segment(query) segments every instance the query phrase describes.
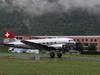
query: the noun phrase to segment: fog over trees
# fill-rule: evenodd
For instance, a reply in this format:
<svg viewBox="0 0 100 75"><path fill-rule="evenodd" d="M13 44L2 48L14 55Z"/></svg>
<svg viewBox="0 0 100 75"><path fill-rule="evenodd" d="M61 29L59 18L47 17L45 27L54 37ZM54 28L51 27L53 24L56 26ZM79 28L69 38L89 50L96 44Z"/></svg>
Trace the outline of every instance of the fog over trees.
<svg viewBox="0 0 100 75"><path fill-rule="evenodd" d="M100 15L100 1L98 0L78 0L0 0L0 32L2 32L6 29L10 30L16 33L16 35L51 35L100 35Z"/></svg>

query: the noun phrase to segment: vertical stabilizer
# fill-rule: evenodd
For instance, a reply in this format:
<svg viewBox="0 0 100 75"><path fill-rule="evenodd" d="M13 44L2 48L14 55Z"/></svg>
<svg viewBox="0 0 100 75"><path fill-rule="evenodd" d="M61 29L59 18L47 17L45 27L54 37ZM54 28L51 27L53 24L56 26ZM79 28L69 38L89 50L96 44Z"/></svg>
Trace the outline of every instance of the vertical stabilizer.
<svg viewBox="0 0 100 75"><path fill-rule="evenodd" d="M3 35L4 41L2 42L7 43L16 41L16 38L13 32L7 32L9 31L3 33Z"/></svg>

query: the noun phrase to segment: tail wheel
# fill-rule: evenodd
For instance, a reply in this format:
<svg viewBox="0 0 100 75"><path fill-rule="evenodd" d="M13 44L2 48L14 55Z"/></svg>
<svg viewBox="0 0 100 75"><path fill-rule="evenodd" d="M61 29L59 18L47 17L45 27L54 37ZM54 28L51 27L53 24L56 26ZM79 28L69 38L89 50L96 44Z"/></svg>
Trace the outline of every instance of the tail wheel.
<svg viewBox="0 0 100 75"><path fill-rule="evenodd" d="M50 52L50 56L51 58L55 58L55 52Z"/></svg>
<svg viewBox="0 0 100 75"><path fill-rule="evenodd" d="M60 51L58 54L57 52L57 57L60 58L62 57L62 53Z"/></svg>

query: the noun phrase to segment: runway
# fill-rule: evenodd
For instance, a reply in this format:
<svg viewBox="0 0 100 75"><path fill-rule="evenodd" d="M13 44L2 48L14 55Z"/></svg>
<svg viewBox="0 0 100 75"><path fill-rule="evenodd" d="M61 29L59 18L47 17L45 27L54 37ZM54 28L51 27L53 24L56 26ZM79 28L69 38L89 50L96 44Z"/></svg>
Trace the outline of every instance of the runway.
<svg viewBox="0 0 100 75"><path fill-rule="evenodd" d="M71 57L67 57L57 58L43 57L36 58L32 56L15 56L16 59L21 59L32 60L36 61L34 60L57 60L70 61L96 61L100 62L100 58L90 57L73 57L75 58Z"/></svg>
<svg viewBox="0 0 100 75"><path fill-rule="evenodd" d="M4 57L10 58L9 57L11 58L25 60L34 60L32 61L39 60L55 60L68 61L90 61L95 62L96 61L100 62L100 56L98 57L91 57L85 56L87 57L81 56L74 57L72 54L73 57L64 57L64 56L61 58L54 57L56 58L50 58L49 55L40 55L36 58L35 59L34 55L30 54L32 55L28 54L29 55L23 54L25 55L22 54L18 55L20 54L16 54L4 53L0 53L0 56L1 58ZM71 56L71 55L70 54L70 56ZM92 55L91 54L91 56L92 56Z"/></svg>

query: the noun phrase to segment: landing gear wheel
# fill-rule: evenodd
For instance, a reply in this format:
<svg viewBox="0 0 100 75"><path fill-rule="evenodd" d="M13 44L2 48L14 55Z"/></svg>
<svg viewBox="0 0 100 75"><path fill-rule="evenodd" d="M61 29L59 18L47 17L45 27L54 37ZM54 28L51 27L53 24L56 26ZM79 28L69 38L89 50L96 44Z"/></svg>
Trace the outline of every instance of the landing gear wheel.
<svg viewBox="0 0 100 75"><path fill-rule="evenodd" d="M57 53L57 57L60 58L62 58L62 53L58 52L60 53Z"/></svg>
<svg viewBox="0 0 100 75"><path fill-rule="evenodd" d="M50 52L50 56L51 58L55 58L55 53L54 52Z"/></svg>

